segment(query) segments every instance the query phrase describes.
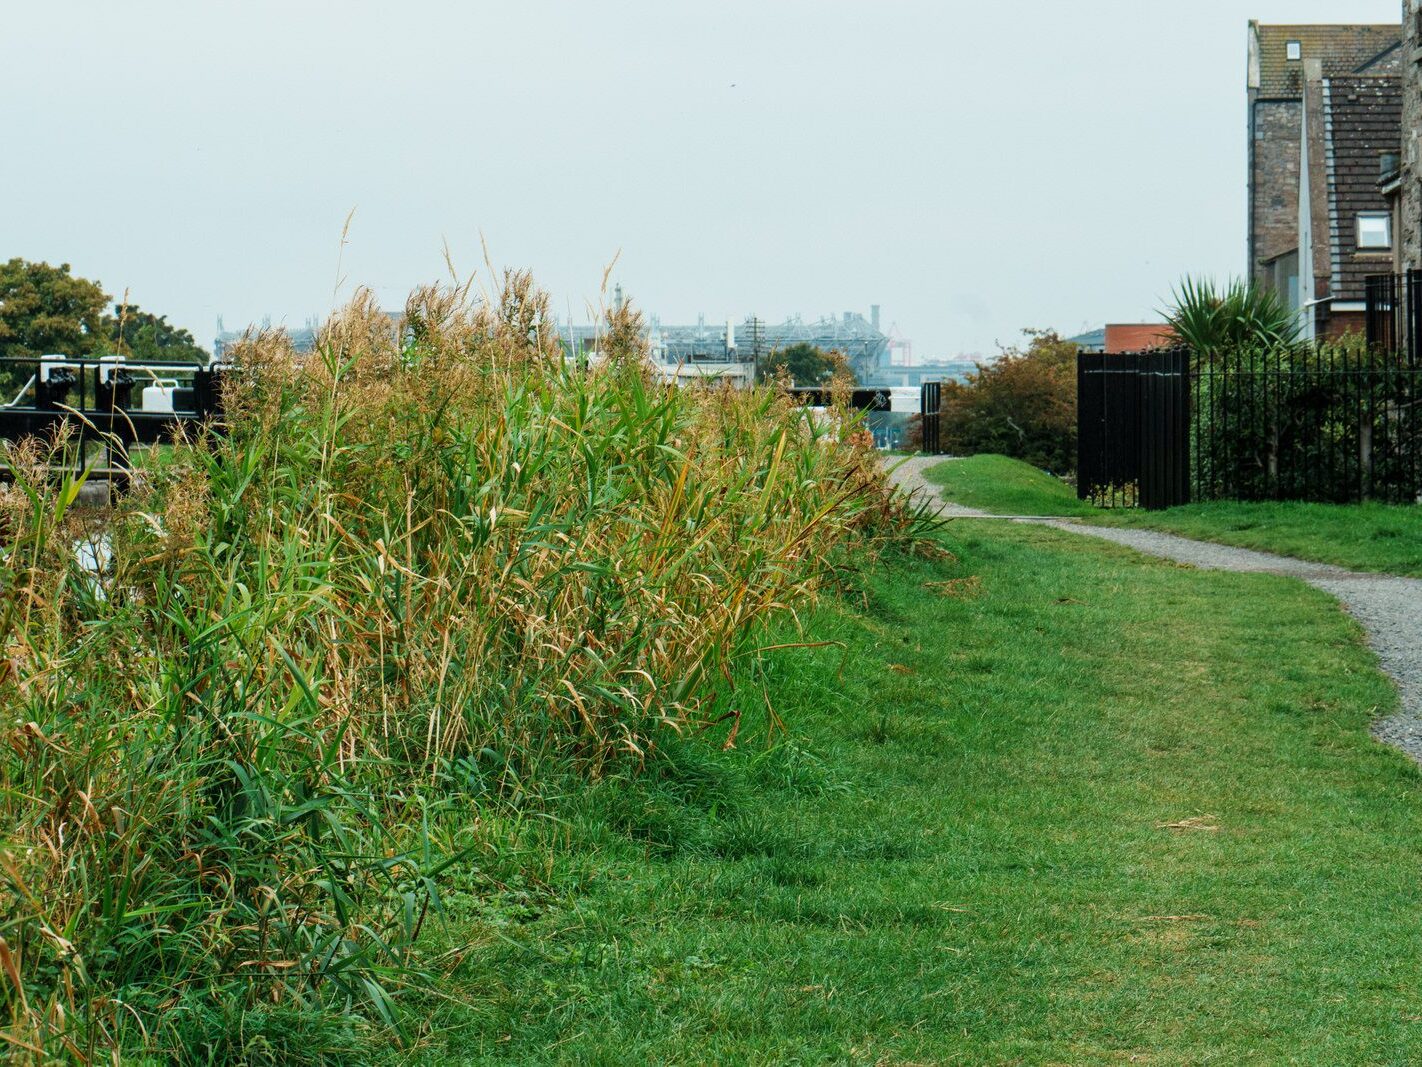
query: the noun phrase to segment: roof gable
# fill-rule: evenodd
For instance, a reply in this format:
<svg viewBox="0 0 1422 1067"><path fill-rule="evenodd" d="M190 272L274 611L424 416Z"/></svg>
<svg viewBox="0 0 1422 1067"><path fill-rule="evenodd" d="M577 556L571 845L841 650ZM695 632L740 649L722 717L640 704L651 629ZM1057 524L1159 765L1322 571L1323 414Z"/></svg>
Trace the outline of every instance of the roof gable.
<svg viewBox="0 0 1422 1067"><path fill-rule="evenodd" d="M1257 88L1263 97L1301 100L1303 87L1303 67L1305 59L1321 59L1325 77L1349 75L1369 68L1400 47L1402 34L1401 25L1262 25L1257 23L1252 25L1257 51ZM1289 42L1299 42L1300 59L1291 61L1288 57Z"/></svg>
<svg viewBox="0 0 1422 1067"><path fill-rule="evenodd" d="M1366 61L1352 72L1356 74L1374 76L1389 75L1400 75L1403 70L1402 66L1403 42L1400 36L1396 43Z"/></svg>

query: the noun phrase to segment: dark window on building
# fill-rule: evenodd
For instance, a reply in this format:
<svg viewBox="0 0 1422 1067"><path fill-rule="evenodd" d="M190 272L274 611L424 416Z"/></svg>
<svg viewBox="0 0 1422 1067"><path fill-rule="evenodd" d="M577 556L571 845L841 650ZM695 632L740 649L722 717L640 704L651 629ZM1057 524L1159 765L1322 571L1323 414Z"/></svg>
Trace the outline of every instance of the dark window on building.
<svg viewBox="0 0 1422 1067"><path fill-rule="evenodd" d="M1295 251L1279 257L1265 265L1265 277L1270 287L1274 289L1291 310L1297 310L1301 302L1299 287L1299 254Z"/></svg>

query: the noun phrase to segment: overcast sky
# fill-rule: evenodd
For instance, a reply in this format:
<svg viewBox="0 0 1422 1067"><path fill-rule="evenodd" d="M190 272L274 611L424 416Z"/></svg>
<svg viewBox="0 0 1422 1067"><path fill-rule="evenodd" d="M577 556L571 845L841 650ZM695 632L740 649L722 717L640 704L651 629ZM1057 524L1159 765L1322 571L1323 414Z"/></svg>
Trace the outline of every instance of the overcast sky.
<svg viewBox="0 0 1422 1067"><path fill-rule="evenodd" d="M1240 273L1244 267L1246 23L1263 21L1398 21L1401 0L1017 0L719 0L715 3L668 0L340 0L0 1L0 255L64 263L210 340L219 314L230 329L264 317L296 325L334 305L337 281L372 286L385 306L398 309L411 285L445 276L445 242L460 272L480 267L482 232L495 265L531 267L562 313L584 321L607 264L621 251L613 277L663 322L834 314L878 304L922 357L992 352L1025 325L1077 329L1150 317L1183 272ZM347 245L339 248L343 221L354 210Z"/></svg>

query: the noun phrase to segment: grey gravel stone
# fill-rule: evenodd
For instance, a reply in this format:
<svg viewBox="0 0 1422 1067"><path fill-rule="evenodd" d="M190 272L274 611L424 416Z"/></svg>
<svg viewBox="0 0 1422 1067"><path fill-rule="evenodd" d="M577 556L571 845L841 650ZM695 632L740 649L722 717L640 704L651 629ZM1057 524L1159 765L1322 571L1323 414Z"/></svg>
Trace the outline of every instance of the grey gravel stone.
<svg viewBox="0 0 1422 1067"><path fill-rule="evenodd" d="M1085 525L1067 520L1030 516L995 516L979 510L944 503L941 513L955 517L989 518L1039 524L1124 545L1143 553L1206 569L1271 573L1298 578L1332 595L1361 623L1384 671L1396 682L1401 696L1401 712L1374 723L1373 737L1398 748L1422 764L1422 580L1349 571L1343 568L1235 547L1202 542L1154 531ZM916 456L891 469L893 480L920 500L939 500L939 489L924 479L923 472L943 459Z"/></svg>

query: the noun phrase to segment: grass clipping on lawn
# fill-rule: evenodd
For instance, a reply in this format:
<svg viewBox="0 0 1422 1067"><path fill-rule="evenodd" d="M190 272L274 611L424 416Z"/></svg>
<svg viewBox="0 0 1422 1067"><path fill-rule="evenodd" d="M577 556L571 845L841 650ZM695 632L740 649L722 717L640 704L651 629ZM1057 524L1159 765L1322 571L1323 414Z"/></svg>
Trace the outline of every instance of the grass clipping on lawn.
<svg viewBox="0 0 1422 1067"><path fill-rule="evenodd" d="M150 464L137 490L101 518L74 511L75 482L49 483L43 468L68 442L9 448L4 461L15 481L0 498L5 566L0 596L0 702L8 741L0 751L0 876L7 892L0 938L0 1001L10 1016L2 1035L18 1054L83 1056L126 1044L175 1051L263 1028L296 1046L335 1041L324 1004L354 1003L358 1016L398 1028L393 992L412 975L411 947L439 901L439 875L461 857L459 832L490 805L520 805L552 765L593 777L642 758L664 729L682 730L706 719L738 662L755 656L765 623L807 607L852 551L863 561L925 522L891 492L871 450L849 440L853 419L820 420L773 390L678 389L657 380L644 360L639 317L627 307L609 314L601 359L591 368L565 360L543 294L514 272L491 301L471 300L468 289L427 288L413 293L397 330L365 292L327 323L311 356L297 356L284 334L257 333L236 346L225 392L229 433L183 442ZM75 563L76 540L105 536L112 555L98 576Z"/></svg>

